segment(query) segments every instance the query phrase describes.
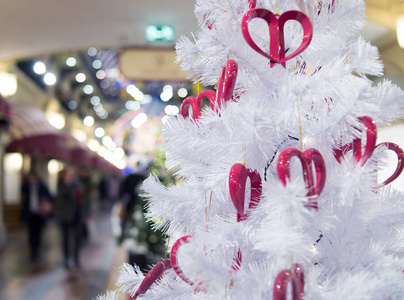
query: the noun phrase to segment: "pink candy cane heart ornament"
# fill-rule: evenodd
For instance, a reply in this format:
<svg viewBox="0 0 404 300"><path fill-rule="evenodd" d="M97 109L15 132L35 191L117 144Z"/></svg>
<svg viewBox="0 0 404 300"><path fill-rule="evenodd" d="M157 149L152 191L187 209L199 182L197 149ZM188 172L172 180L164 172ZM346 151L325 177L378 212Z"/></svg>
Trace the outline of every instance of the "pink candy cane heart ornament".
<svg viewBox="0 0 404 300"><path fill-rule="evenodd" d="M290 282L291 286L292 300L301 300L303 296L304 292L304 272L302 266L299 264L294 264L293 270L284 270L279 273L276 278L274 282L273 293L273 300L285 300L291 298L287 298L287 286Z"/></svg>
<svg viewBox="0 0 404 300"><path fill-rule="evenodd" d="M183 102L180 109L180 113L184 118L188 118L189 116L189 109L191 106L192 110L192 117L195 121L199 119L201 114L201 102L204 97L208 98L210 103L210 107L215 110L215 99L216 95L213 91L207 90L200 93L197 98L191 96L186 98Z"/></svg>
<svg viewBox="0 0 404 300"><path fill-rule="evenodd" d="M168 259L163 260L165 261L160 262L153 267L148 273L133 296L130 298L133 300L137 299L137 297L146 293L153 283L161 279L165 272L166 271L172 267L171 261Z"/></svg>
<svg viewBox="0 0 404 300"><path fill-rule="evenodd" d="M291 176L290 171L290 164L292 157L297 157L300 161L302 165L303 177L306 184L306 188L307 192L306 196L309 197L309 201L306 205L306 207L311 208L318 209L317 199L324 187L326 179L326 170L325 163L319 151L312 148L302 152L295 148L288 148L283 150L279 156L277 166L277 170L278 176L285 187ZM315 169L315 178L312 169L313 164Z"/></svg>
<svg viewBox="0 0 404 300"><path fill-rule="evenodd" d="M237 77L238 67L237 63L233 60L228 60L225 67L223 68L218 82L215 101L217 106L221 108L221 104L232 99L234 89Z"/></svg>
<svg viewBox="0 0 404 300"><path fill-rule="evenodd" d="M297 11L287 11L278 17L269 10L261 8L255 8L247 12L242 19L242 33L247 43L257 52L270 60L270 64L271 68L275 66L279 62L285 69L286 67L285 61L289 60L303 52L309 45L311 41L313 32L312 25L309 18L301 12ZM303 29L303 40L297 50L285 57L284 30L285 23L290 20L294 20L300 23ZM251 20L256 18L260 18L267 22L269 29L270 44L269 47L269 53L264 52L253 40L250 34L248 25Z"/></svg>
<svg viewBox="0 0 404 300"><path fill-rule="evenodd" d="M355 139L352 143L344 145L341 149L334 149L334 155L338 162L341 163L341 158L346 155L347 151L353 150L354 160L355 165L360 162L362 167L371 156L376 146L377 133L377 129L373 119L367 116L364 116L357 119L362 122L365 127L366 135L366 143L364 149L362 153L362 140L359 138Z"/></svg>
<svg viewBox="0 0 404 300"><path fill-rule="evenodd" d="M368 160L372 155L375 149L382 146L386 146L387 149L394 152L397 156L397 160L398 159L396 168L393 174L387 179L382 183L376 186L376 188L380 188L389 184L395 180L402 172L404 168L404 153L402 149L397 145L393 143L383 143L376 145L377 133L377 128L372 118L367 116L364 116L357 119L362 122L365 128L366 136L366 142L363 150L362 148L362 139L358 138L354 139L352 143L347 144L341 147L341 149L334 149L334 155L337 161L341 164L341 160L348 152L348 151L352 150L354 158L354 163L356 166L359 162L361 166L365 165Z"/></svg>
<svg viewBox="0 0 404 300"><path fill-rule="evenodd" d="M180 267L178 263L177 254L178 251L180 246L184 244L189 243L192 237L193 236L189 235L188 236L184 236L178 239L174 244L171 251L170 257L173 268L175 272L183 281L187 283L191 286L195 286L195 283L190 280L184 273L182 269ZM202 286L204 282L199 282L195 288L195 293L203 291L206 291L204 287Z"/></svg>
<svg viewBox="0 0 404 300"><path fill-rule="evenodd" d="M196 284L190 280L184 273L182 269L180 267L178 263L177 254L179 247L184 244L189 243L192 237L193 236L189 235L188 236L184 236L178 239L174 244L171 250L170 258L173 269L178 276L185 282L189 284L190 286L194 286ZM203 282L199 282L195 289L195 293L205 290L201 287L202 283Z"/></svg>
<svg viewBox="0 0 404 300"><path fill-rule="evenodd" d="M377 186L377 188L380 188L385 186L389 184L399 177L399 176L402 172L404 168L404 151L397 145L393 143L388 142L384 142L377 145L376 148L382 146L386 146L388 150L390 150L396 153L398 159L396 168L393 174L387 179L382 183Z"/></svg>
<svg viewBox="0 0 404 300"><path fill-rule="evenodd" d="M235 207L237 211L237 222L241 221L246 220L252 210L257 207L259 202L261 198L262 188L262 183L261 178L258 172L254 170L248 169L242 164L237 163L233 165L230 171L229 178L229 189L231 198ZM245 201L245 193L247 178L250 178L251 188L251 196L248 209L247 211L244 211Z"/></svg>
<svg viewBox="0 0 404 300"><path fill-rule="evenodd" d="M195 283L190 280L184 273L180 266L179 266L177 257L177 253L181 245L188 243L192 237L191 235L187 235L189 236L184 236L178 239L174 244L171 251L170 258L172 267L175 272L183 281L187 283L191 286L195 286ZM237 253L233 258L233 262L231 268L230 273L236 272L239 270L242 260L242 255L240 250L238 249ZM195 289L195 292L206 291L201 287L202 283L199 283Z"/></svg>
<svg viewBox="0 0 404 300"><path fill-rule="evenodd" d="M178 263L177 257L177 253L180 246L183 244L189 243L189 239L193 237L189 234L188 236L184 236L178 239L174 244L171 250L170 258L173 269L178 276L185 282L192 286L195 284L184 274Z"/></svg>

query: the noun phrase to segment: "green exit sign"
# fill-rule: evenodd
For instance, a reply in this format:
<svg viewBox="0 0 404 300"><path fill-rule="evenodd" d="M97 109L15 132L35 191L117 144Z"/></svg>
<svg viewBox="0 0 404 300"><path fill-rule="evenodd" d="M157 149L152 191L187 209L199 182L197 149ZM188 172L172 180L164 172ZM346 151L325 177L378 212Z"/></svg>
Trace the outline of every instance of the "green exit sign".
<svg viewBox="0 0 404 300"><path fill-rule="evenodd" d="M145 32L146 40L149 42L158 42L156 41L170 42L174 40L174 31L173 27L165 25L161 26L149 25L148 27L147 25Z"/></svg>

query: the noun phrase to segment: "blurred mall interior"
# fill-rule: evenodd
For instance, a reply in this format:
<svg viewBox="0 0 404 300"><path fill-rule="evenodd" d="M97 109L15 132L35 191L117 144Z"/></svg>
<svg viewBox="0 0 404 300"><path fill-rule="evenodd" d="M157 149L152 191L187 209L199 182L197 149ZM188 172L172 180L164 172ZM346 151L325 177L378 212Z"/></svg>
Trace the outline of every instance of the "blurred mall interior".
<svg viewBox="0 0 404 300"><path fill-rule="evenodd" d="M122 196L119 189L131 173L140 175L131 184L138 184L147 173L154 173L168 183L174 179L164 168L165 157L161 140L161 128L168 116L178 114L181 103L185 97L196 94L197 88L175 62L175 42L182 34L191 37L199 28L193 12L195 2L190 0L114 1L99 0L79 1L21 0L17 1L4 1L0 15L0 262L0 299L92 299L109 288L114 288L118 268L124 262L135 262L146 267L164 254L164 241L143 220L141 203L131 208L131 216L125 216L124 206L117 204ZM32 257L27 237L29 229L21 217L23 209L24 185L30 172L34 171L48 188L51 195L57 195L61 170L70 166L80 179L85 190L82 196L86 203L80 265L64 266L60 234L56 219L51 212L43 228L41 249L37 257ZM360 34L378 48L385 67L384 77L404 89L404 0L366 0L368 23ZM379 140L394 142L404 147L404 121L380 131ZM398 189L404 190L404 174L394 183ZM377 85L379 78L371 78Z"/></svg>

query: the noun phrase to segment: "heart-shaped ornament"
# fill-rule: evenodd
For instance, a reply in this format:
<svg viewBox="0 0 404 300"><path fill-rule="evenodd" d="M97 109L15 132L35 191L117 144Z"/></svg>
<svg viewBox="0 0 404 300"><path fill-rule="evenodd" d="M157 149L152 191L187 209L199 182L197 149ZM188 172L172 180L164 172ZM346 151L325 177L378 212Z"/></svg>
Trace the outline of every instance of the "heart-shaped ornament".
<svg viewBox="0 0 404 300"><path fill-rule="evenodd" d="M250 47L260 54L269 59L271 68L280 63L285 69L286 67L285 62L295 57L307 49L311 41L313 32L312 25L309 18L306 15L299 11L287 11L279 16L264 8L255 8L248 11L244 16L242 20L242 31L244 38ZM285 57L284 30L285 23L291 19L300 23L303 29L303 38L299 47L292 53ZM256 18L259 18L265 21L269 28L269 51L268 53L263 50L255 43L250 34L249 27L249 22Z"/></svg>
<svg viewBox="0 0 404 300"><path fill-rule="evenodd" d="M185 275L183 271L179 265L178 260L177 253L180 246L189 242L192 237L191 235L187 235L180 238L174 243L172 248L171 251L170 258L173 269L178 276L185 282L194 287L194 283Z"/></svg>
<svg viewBox="0 0 404 300"><path fill-rule="evenodd" d="M237 63L233 60L228 60L225 67L223 68L219 79L216 93L210 90L206 90L200 93L197 98L191 96L186 98L183 102L180 109L180 114L185 118L189 118L189 108L193 109L192 110L192 117L195 121L199 119L201 114L201 102L204 97L208 98L210 105L211 109L217 112L221 105L226 102L232 99L238 71L238 67Z"/></svg>
<svg viewBox="0 0 404 300"><path fill-rule="evenodd" d="M173 269L178 276L185 282L191 286L195 286L196 285L195 289L195 293L203 291L205 291L205 289L203 286L203 282L200 282L196 284L191 280L187 277L181 268L178 261L178 251L181 246L190 242L190 239L193 237L190 235L186 236L184 236L180 238L174 243L172 248L171 251L170 258L172 265Z"/></svg>
<svg viewBox="0 0 404 300"><path fill-rule="evenodd" d="M273 293L273 300L284 300L288 299L297 300L301 300L303 296L304 292L304 272L302 266L299 264L294 264L293 269L291 270L284 270L279 273L276 278L274 282ZM291 298L287 297L287 288L288 284L291 284L291 288L290 290L292 294Z"/></svg>
<svg viewBox="0 0 404 300"><path fill-rule="evenodd" d="M318 209L317 199L321 193L325 185L326 179L326 170L325 163L319 151L313 148L307 150L303 152L295 148L287 148L280 153L277 164L277 175L285 187L289 179L291 179L290 169L291 165L291 159L294 157L298 158L302 166L303 178L306 184L306 196L309 198L306 207L310 208ZM315 169L315 177L313 173L313 164Z"/></svg>
<svg viewBox="0 0 404 300"><path fill-rule="evenodd" d="M380 184L376 186L376 188L380 188L385 186L389 184L399 177L399 176L402 172L404 168L404 151L396 144L388 142L378 144L375 148L376 148L384 146L385 147L389 150L394 152L397 156L397 165L395 170L393 174L387 179Z"/></svg>
<svg viewBox="0 0 404 300"><path fill-rule="evenodd" d="M361 166L365 165L368 160L372 155L375 149L382 146L386 146L387 150L395 152L397 156L397 165L395 170L393 174L387 179L382 183L377 185L375 188L380 188L385 186L389 184L395 180L402 172L404 168L404 153L402 149L396 144L387 142L376 145L377 133L377 128L372 118L368 116L358 117L358 119L364 126L366 141L363 141L362 138L358 138L354 139L352 143L346 144L339 149L335 149L333 150L336 160L340 163L342 163L342 158L347 155L348 152L352 150L352 153L354 157L354 165L360 164ZM363 132L363 130L357 128L358 131Z"/></svg>
<svg viewBox="0 0 404 300"><path fill-rule="evenodd" d="M234 164L230 170L229 177L229 189L231 198L235 207L237 211L237 222L239 222L247 219L253 209L257 207L259 202L261 199L262 187L262 183L261 178L258 172L254 170L248 169L242 164L236 163L238 164ZM247 211L245 209L245 192L246 188L247 178L251 179L250 180L251 190L251 194L249 203Z"/></svg>
<svg viewBox="0 0 404 300"><path fill-rule="evenodd" d="M195 292L206 291L203 285L203 281L196 284L190 279L186 276L184 272L181 268L178 261L178 252L181 246L185 244L189 243L192 236L188 235L189 236L184 236L178 239L173 245L171 250L170 259L172 267L176 274L185 282L191 286L195 286ZM233 258L233 262L231 268L229 272L232 273L236 272L239 270L242 260L242 255L240 249L238 249L237 254Z"/></svg>
<svg viewBox="0 0 404 300"><path fill-rule="evenodd" d="M215 109L215 101L216 95L213 91L209 90L205 90L199 94L197 98L191 96L186 98L183 102L180 109L180 113L184 118L188 118L189 116L189 108L192 108L192 117L195 121L199 119L201 114L201 103L202 99L206 97L209 100L211 109Z"/></svg>
<svg viewBox="0 0 404 300"><path fill-rule="evenodd" d="M223 68L218 82L216 94L216 105L220 108L223 103L232 99L234 89L237 77L238 67L237 63L233 60L228 60L225 67Z"/></svg>
<svg viewBox="0 0 404 300"><path fill-rule="evenodd" d="M341 158L346 155L347 151L353 150L354 164L361 163L361 166L363 166L371 156L376 146L377 134L377 129L375 123L372 118L366 116L357 118L364 126L366 138L365 145L364 149L362 149L362 139L358 138L354 139L352 143L347 144L341 147L341 149L334 149L334 155L338 162L341 163ZM358 131L363 132L363 130L357 128Z"/></svg>
<svg viewBox="0 0 404 300"><path fill-rule="evenodd" d="M137 299L138 296L142 295L147 292L147 290L151 287L153 283L160 280L166 271L172 268L172 265L170 259L166 259L161 262L157 263L148 273L143 280L139 287L135 293L131 298L133 300Z"/></svg>

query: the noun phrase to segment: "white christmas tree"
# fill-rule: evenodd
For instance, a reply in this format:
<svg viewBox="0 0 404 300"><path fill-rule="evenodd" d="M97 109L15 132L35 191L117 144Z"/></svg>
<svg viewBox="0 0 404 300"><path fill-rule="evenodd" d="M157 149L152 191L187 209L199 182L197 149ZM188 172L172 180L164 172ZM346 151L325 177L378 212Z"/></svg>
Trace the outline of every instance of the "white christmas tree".
<svg viewBox="0 0 404 300"><path fill-rule="evenodd" d="M404 196L389 185L402 171L404 156L403 151L392 143L376 144L377 128L404 116L404 93L387 80L374 87L366 75L382 76L383 67L378 57L378 50L356 35L364 23L364 2L357 0L285 0L278 3L274 0L197 0L195 12L201 28L192 41L182 36L177 45L178 58L184 70L204 85L217 85L216 92L204 91L197 98L187 97L181 108L181 115L171 118L164 127L165 149L167 153L167 166L179 178L178 184L166 188L152 175L142 185L147 199L148 219L169 236L167 257L155 266L146 277L134 266L125 265L121 268L120 291L129 293L133 299L404 299ZM396 172L386 179L377 176L388 151L396 153L398 158ZM200 109L201 97L209 98L210 106Z"/></svg>

